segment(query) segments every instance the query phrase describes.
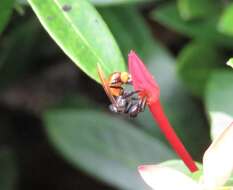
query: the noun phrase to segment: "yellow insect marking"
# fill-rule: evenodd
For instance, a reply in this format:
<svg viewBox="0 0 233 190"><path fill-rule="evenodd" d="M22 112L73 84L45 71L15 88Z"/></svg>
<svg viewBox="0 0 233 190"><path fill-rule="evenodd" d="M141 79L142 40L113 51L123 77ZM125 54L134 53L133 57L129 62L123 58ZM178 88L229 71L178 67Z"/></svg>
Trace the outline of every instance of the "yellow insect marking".
<svg viewBox="0 0 233 190"><path fill-rule="evenodd" d="M123 83L127 83L129 77L127 72L122 72L121 75L121 80Z"/></svg>

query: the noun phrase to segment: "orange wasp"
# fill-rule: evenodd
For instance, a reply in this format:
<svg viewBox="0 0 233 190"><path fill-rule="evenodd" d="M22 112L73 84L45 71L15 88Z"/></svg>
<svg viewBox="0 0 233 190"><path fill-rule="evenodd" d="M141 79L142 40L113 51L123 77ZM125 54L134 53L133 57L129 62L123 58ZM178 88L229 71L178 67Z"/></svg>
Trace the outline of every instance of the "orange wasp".
<svg viewBox="0 0 233 190"><path fill-rule="evenodd" d="M137 116L139 112L143 112L145 110L146 104L146 97L141 99L137 96L134 96L140 91L129 91L131 92L126 91L123 87L123 85L131 84L132 82L131 76L129 73L125 72L115 72L110 75L108 79L106 79L102 70L100 66L98 65L97 64L97 69L100 80L103 87L105 91L111 102L111 104L109 108L112 112L119 113L123 113L128 115L131 117L135 117Z"/></svg>

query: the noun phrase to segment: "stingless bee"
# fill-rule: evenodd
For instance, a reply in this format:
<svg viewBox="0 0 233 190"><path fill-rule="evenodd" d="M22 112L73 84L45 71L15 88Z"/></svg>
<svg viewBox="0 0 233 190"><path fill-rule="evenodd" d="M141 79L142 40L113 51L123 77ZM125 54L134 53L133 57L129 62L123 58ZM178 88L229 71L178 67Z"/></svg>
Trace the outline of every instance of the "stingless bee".
<svg viewBox="0 0 233 190"><path fill-rule="evenodd" d="M138 97L138 95L139 91L128 91L123 88L123 85L127 85L127 84L131 85L132 83L131 75L129 73L125 72L115 72L110 75L108 79L106 79L102 70L98 64L97 70L98 68L98 74L102 85L105 91L111 102L111 105L109 105L109 109L113 112L117 113L121 113L129 115L131 117L136 117L139 113L144 111L146 106L146 97L142 98L142 99Z"/></svg>

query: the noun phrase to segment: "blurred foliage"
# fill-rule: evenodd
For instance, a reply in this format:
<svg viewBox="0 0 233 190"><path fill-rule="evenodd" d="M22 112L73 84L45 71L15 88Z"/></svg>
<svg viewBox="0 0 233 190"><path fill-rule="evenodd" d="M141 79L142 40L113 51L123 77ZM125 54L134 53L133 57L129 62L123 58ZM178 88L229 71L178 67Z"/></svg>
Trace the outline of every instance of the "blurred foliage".
<svg viewBox="0 0 233 190"><path fill-rule="evenodd" d="M1 167L0 174L0 188L4 190L12 190L16 188L17 171L16 168L15 158L13 152L11 151L6 147L0 149L0 169Z"/></svg>
<svg viewBox="0 0 233 190"><path fill-rule="evenodd" d="M39 34L38 28L39 28L38 24L35 24L34 20L31 20L27 21L21 25L15 27L13 31L8 34L2 39L2 43L0 45L1 50L0 55L0 87L3 87L8 85L13 81L18 79L19 78L29 70L30 66L30 62L33 58L36 55L33 55L33 49L37 47L36 46L37 37ZM14 56L12 56L12 52L14 52ZM24 34L28 33L28 35Z"/></svg>
<svg viewBox="0 0 233 190"><path fill-rule="evenodd" d="M0 35L10 18L10 14L11 15L14 3L14 0L3 0L1 1L0 12Z"/></svg>
<svg viewBox="0 0 233 190"><path fill-rule="evenodd" d="M219 23L219 27L218 25L219 31L220 31L225 34L231 36L233 35L233 30L231 26L231 25L233 18L233 4L230 5L229 4L225 11L221 16Z"/></svg>
<svg viewBox="0 0 233 190"><path fill-rule="evenodd" d="M167 147L157 140L141 132L133 126L122 120L112 117L112 116L94 111L85 111L67 110L64 109L51 111L45 115L45 123L48 128L48 133L54 144L68 160L69 160L75 165L80 167L103 180L120 188L125 189L145 189L145 185L141 182L136 170L137 166L141 163L151 163L173 158L174 154ZM111 174L114 169L114 175Z"/></svg>
<svg viewBox="0 0 233 190"><path fill-rule="evenodd" d="M171 29L191 38L209 42L214 43L220 46L228 46L232 47L232 43L231 42L233 38L228 36L224 35L218 31L217 27L219 18L220 15L216 13L212 17L195 20L189 20L189 21L182 19L182 18L179 13L177 6L172 2L164 5L160 7L154 11L151 14L154 19L165 26Z"/></svg>
<svg viewBox="0 0 233 190"><path fill-rule="evenodd" d="M179 55L177 59L178 65L178 71L180 76L189 89L191 90L193 94L198 96L203 97L205 92L206 84L210 75L212 71L220 67L220 63L224 62L223 61L221 54L221 50L215 47L214 45L206 43L200 42L192 42L185 46L179 54Z"/></svg>
<svg viewBox="0 0 233 190"><path fill-rule="evenodd" d="M218 133L221 131L232 122L233 118L233 111L231 103L231 101L233 94L233 90L231 80L232 82L233 78L232 71L224 71L219 70L217 71L216 71L212 74L207 87L206 96L206 107L209 113L210 118L212 126L211 129L211 133L213 138L220 134Z"/></svg>
<svg viewBox="0 0 233 190"><path fill-rule="evenodd" d="M60 184L71 183L70 176L72 172L59 175L55 169L49 179L57 182L49 187L48 183L39 180L47 172L49 163L54 163L54 169L63 167L52 160L59 159L75 170L73 181L78 181L77 187L85 189L147 189L137 173L137 166L144 163L157 163L166 161L164 165L178 169L189 175L182 162L174 160L175 155L154 122L148 110L133 119L108 113L108 99L98 81L96 66L98 62L107 75L113 72L127 70L127 55L132 48L138 53L155 77L161 87L161 101L173 127L195 160L200 161L211 140L233 120L233 92L232 88L233 74L232 67L233 39L232 34L233 10L231 1L205 0L105 0L27 0L2 0L0 6L0 111L1 115L0 122L0 188L8 190L12 189L30 189L30 182L34 189L60 189ZM30 179L34 166L38 166L39 174ZM65 189L73 189L73 183L61 186ZM53 148L44 149L40 147L42 140L45 146ZM202 175L201 171L192 178L197 179ZM36 136L37 130L45 136ZM43 185L34 185L36 179ZM60 153L55 156L52 151ZM39 146L38 153L33 155ZM23 171L30 171L26 175ZM75 66L70 65L72 60ZM36 126L40 127L33 132ZM34 145L28 146L32 141Z"/></svg>
<svg viewBox="0 0 233 190"><path fill-rule="evenodd" d="M177 0L179 12L180 16L185 20L200 19L202 18L214 16L215 14L221 10L221 1L215 0L194 0L196 1L188 0Z"/></svg>

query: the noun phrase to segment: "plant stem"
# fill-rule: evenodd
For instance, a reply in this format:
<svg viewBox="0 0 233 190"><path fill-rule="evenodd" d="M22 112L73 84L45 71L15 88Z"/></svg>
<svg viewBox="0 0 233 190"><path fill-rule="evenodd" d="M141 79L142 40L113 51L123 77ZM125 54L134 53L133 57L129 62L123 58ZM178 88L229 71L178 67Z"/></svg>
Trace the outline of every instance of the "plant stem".
<svg viewBox="0 0 233 190"><path fill-rule="evenodd" d="M192 158L185 148L181 141L180 140L177 136L174 130L171 126L168 119L165 114L163 110L162 106L159 100L149 104L149 108L152 114L154 119L158 124L161 130L164 134L166 138L172 147L178 155L183 161L190 170L192 172L194 172L198 170L198 169L195 163L192 159Z"/></svg>

